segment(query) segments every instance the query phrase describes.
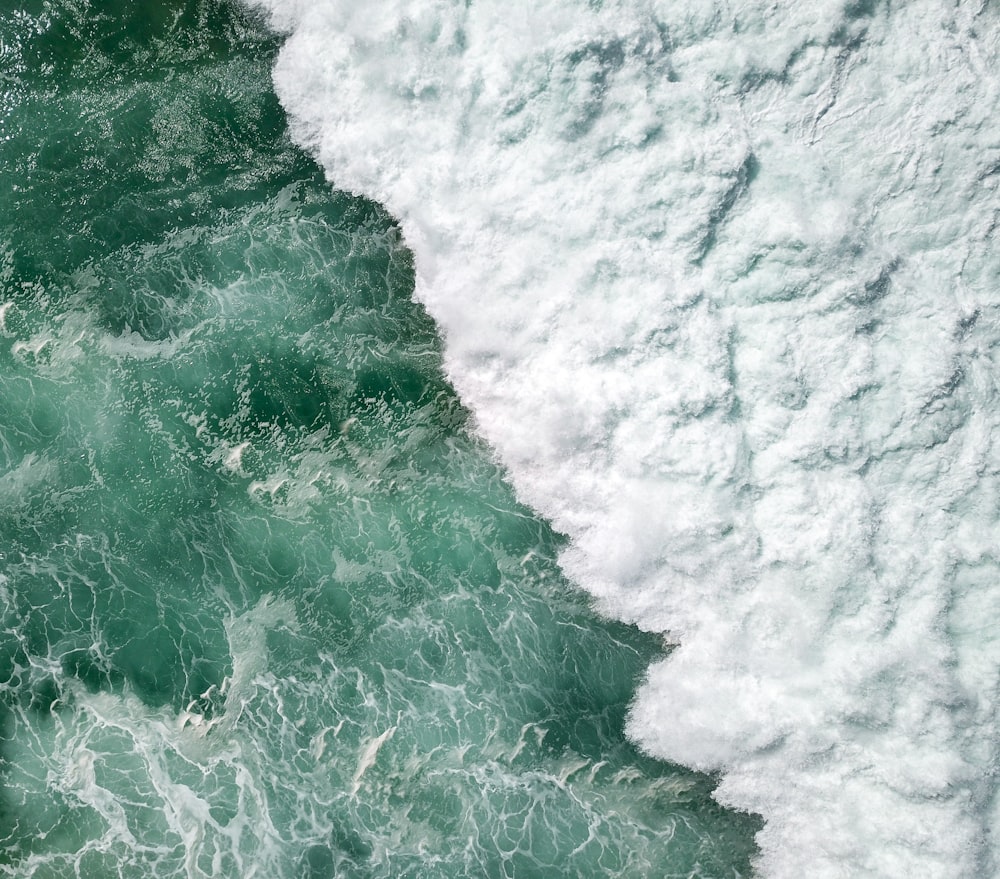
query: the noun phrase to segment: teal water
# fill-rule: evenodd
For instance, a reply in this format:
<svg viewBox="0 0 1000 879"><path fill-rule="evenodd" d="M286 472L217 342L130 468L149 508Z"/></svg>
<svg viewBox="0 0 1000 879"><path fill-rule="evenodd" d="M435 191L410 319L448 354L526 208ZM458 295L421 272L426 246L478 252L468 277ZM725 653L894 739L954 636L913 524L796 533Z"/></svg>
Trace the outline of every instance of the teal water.
<svg viewBox="0 0 1000 879"><path fill-rule="evenodd" d="M712 780L641 756L622 736L626 708L645 667L661 651L658 639L597 618L556 568L560 537L517 501L444 377L436 328L412 298L413 262L392 219L372 203L332 191L313 162L290 143L269 79L277 41L237 7L207 2L30 2L0 14L0 281L0 769L0 873L19 877L748 876L756 819L720 809L711 799Z"/></svg>

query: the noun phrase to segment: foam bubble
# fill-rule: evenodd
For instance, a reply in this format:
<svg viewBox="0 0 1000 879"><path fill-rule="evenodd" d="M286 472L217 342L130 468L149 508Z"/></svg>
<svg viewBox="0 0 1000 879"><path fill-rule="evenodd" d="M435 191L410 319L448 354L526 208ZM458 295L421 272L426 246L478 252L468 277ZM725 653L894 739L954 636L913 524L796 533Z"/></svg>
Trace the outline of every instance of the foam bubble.
<svg viewBox="0 0 1000 879"><path fill-rule="evenodd" d="M681 647L650 671L629 721L631 734L656 755L722 774L719 799L766 816L759 867L764 876L984 876L996 868L993 822L997 667L997 525L996 246L998 33L995 11L984 5L836 3L535 3L529 12L494 3L260 0L289 35L274 76L297 137L318 155L334 185L378 198L401 220L417 259L417 291L446 335L448 373L505 463L519 494L573 538L562 565L608 612L679 639Z"/></svg>

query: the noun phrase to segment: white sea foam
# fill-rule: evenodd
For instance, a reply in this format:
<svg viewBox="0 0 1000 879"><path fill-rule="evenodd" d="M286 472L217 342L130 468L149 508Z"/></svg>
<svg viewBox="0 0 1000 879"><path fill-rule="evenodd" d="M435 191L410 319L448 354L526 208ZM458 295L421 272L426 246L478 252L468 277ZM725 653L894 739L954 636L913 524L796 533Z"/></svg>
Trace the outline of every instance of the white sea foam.
<svg viewBox="0 0 1000 879"><path fill-rule="evenodd" d="M998 625L998 276L998 19L996 6L935 2L634 2L509 4L436 0L260 0L289 35L274 76L297 137L317 154L335 185L376 198L400 218L417 260L417 294L444 329L448 373L504 461L521 496L573 538L563 566L610 613L671 636L680 646L651 670L631 715L630 733L653 753L722 775L719 800L764 814L759 872L767 877L980 876L996 874Z"/></svg>
<svg viewBox="0 0 1000 879"><path fill-rule="evenodd" d="M177 713L168 707L150 708L131 693L95 692L63 673L59 656L33 659L31 673L58 682L62 712L24 714L24 708L13 709L14 724L24 729L30 723L31 735L11 736L4 751L8 766L5 788L9 803L26 826L39 828L39 839L57 838L69 828L76 834L76 845L41 847L13 864L0 864L0 875L26 877L82 875L90 864L106 859L118 863L121 875L196 876L282 876L287 868L284 833L274 827L268 808L267 785L263 773L252 771L254 747L239 726L246 705L257 697L267 660L266 632L281 625L295 626L294 610L288 602L265 596L252 608L225 621L234 669L221 688L225 693L224 710L210 720L190 709ZM11 612L4 579L0 577L0 610Z"/></svg>

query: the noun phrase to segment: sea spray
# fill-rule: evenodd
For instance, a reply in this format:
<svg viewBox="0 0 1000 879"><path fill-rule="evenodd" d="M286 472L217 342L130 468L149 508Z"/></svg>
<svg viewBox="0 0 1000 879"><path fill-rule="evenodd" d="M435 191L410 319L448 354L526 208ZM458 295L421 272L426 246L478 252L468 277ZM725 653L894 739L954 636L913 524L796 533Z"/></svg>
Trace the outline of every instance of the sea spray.
<svg viewBox="0 0 1000 879"><path fill-rule="evenodd" d="M560 564L610 614L666 634L680 646L650 669L630 716L629 732L653 754L722 774L719 800L764 815L759 870L765 876L987 876L996 872L997 568L997 192L1000 23L990 4L762 3L544 2L521 8L497 3L261 0L287 38L273 77L297 138L320 159L333 185L376 198L397 217L416 256L417 295L445 332L447 373L502 459L520 496L571 538Z"/></svg>

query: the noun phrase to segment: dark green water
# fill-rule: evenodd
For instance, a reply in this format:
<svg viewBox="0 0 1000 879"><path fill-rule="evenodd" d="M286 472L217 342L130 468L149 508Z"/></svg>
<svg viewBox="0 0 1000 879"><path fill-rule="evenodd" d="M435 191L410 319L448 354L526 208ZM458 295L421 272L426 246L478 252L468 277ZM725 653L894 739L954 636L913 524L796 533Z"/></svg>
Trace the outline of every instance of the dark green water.
<svg viewBox="0 0 1000 879"><path fill-rule="evenodd" d="M720 810L710 799L710 780L642 757L621 736L628 700L659 644L633 629L597 620L554 565L560 539L516 501L444 378L435 327L412 299L412 261L391 218L373 204L331 191L312 161L290 144L268 75L277 44L258 22L219 2L55 2L20 3L0 15L0 554L0 874L22 877L378 877L747 876L756 820Z"/></svg>

